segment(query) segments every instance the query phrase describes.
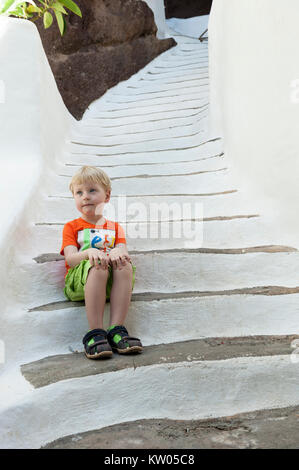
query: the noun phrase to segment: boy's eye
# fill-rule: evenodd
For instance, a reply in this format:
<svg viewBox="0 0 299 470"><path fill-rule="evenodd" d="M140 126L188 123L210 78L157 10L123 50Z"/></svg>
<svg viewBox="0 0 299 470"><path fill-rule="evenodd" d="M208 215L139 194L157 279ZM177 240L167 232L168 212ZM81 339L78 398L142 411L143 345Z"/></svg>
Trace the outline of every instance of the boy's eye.
<svg viewBox="0 0 299 470"><path fill-rule="evenodd" d="M90 192L94 192L96 190L92 188L91 190L90 188Z"/></svg>

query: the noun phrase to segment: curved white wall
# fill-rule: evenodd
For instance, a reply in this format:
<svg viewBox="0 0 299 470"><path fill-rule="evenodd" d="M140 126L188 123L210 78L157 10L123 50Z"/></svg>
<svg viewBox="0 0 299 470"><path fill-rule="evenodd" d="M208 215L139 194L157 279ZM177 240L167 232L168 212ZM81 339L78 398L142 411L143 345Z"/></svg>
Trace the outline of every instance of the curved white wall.
<svg viewBox="0 0 299 470"><path fill-rule="evenodd" d="M298 30L299 14L299 4L297 0L288 0L283 6L280 0L214 0L210 16L209 29L211 110L210 121L210 132L224 137L224 148L237 188L241 188L251 199L256 200L259 212L265 216L277 236L277 241L299 247L299 221L297 209L299 198L299 63L297 59L299 54Z"/></svg>
<svg viewBox="0 0 299 470"><path fill-rule="evenodd" d="M13 291L14 279L19 275L14 264L16 253L26 256L25 246L30 240L32 215L38 211L39 202L44 196L49 179L49 175L62 155L66 137L70 124L74 120L65 107L58 90L51 70L44 52L36 26L28 20L0 17L0 77L1 89L0 112L0 161L1 183L0 188L1 216L0 249L3 254L0 275L0 288L5 295L1 296L8 302L10 297L13 301L17 293Z"/></svg>

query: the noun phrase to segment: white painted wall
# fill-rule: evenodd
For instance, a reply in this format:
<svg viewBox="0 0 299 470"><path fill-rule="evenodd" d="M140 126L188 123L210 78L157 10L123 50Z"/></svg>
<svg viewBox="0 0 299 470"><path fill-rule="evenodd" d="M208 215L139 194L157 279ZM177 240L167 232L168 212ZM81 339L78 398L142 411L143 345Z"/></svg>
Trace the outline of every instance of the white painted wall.
<svg viewBox="0 0 299 470"><path fill-rule="evenodd" d="M299 63L298 59L299 49L298 34L299 4L297 0L289 0L283 6L279 0L214 0L209 21L210 79L211 100L210 132L224 137L224 150L237 186L251 199L256 200L261 213L265 214L271 229L277 236L277 241L299 247L299 220L298 216L299 186Z"/></svg>
<svg viewBox="0 0 299 470"><path fill-rule="evenodd" d="M157 38L162 39L163 39L170 36L167 33L167 29L165 19L165 9L164 0L142 0L150 7L154 14L155 21L158 29L157 34Z"/></svg>
<svg viewBox="0 0 299 470"><path fill-rule="evenodd" d="M34 221L42 212L42 203L48 199L48 188L59 162L63 161L65 144L71 124L76 122L66 109L58 90L43 48L37 28L34 24L26 20L0 17L0 171L1 175L0 192L1 218L0 243L1 262L0 277L0 294L1 298L0 317L0 338L1 412L7 405L11 396L15 396L16 400L32 387L22 378L19 369L20 358L25 359L24 344L33 346L34 342L42 341L43 328L37 325L35 320L28 319L26 306L20 300L26 291L33 299L40 290L42 279L32 283L21 264L25 261L31 265L35 264L29 249L34 243L32 234L35 230ZM47 235L43 243L47 247ZM16 344L17 337L22 339Z"/></svg>
<svg viewBox="0 0 299 470"><path fill-rule="evenodd" d="M1 85L0 104L0 165L1 179L0 192L1 214L0 249L2 261L0 275L0 290L6 294L1 297L9 302L9 294L14 299L17 293L13 291L14 281L19 275L14 261L16 253L26 256L26 243L30 243L31 230L33 215L37 213L40 201L45 197L50 174L61 157L66 137L70 124L74 120L67 110L61 98L41 43L37 28L34 24L26 20L0 17L0 81Z"/></svg>

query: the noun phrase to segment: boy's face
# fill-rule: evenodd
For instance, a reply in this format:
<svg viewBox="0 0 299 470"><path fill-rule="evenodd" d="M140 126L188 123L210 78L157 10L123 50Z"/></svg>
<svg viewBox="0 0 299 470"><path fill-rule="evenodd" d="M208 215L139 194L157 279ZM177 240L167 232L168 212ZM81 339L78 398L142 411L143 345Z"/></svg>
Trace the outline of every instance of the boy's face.
<svg viewBox="0 0 299 470"><path fill-rule="evenodd" d="M110 191L106 192L104 188L100 184L96 184L89 182L91 183L86 183L74 185L74 193L73 193L77 210L87 217L101 216L104 209L105 203L109 202L110 198Z"/></svg>

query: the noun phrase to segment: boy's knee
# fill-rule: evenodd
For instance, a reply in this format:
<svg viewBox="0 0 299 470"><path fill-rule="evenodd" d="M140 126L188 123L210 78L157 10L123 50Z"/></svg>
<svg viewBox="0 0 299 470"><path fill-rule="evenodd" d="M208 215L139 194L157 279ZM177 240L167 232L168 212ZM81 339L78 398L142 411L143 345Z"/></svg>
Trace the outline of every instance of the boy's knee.
<svg viewBox="0 0 299 470"><path fill-rule="evenodd" d="M125 273L129 273L129 274L133 272L132 265L129 261L125 260L125 261L124 265L123 262L120 267L113 267L113 271Z"/></svg>
<svg viewBox="0 0 299 470"><path fill-rule="evenodd" d="M109 273L109 271L110 270L102 268L99 264L99 267L97 268L94 266L89 269L89 274L93 273L92 275L98 276L101 277L108 277Z"/></svg>

